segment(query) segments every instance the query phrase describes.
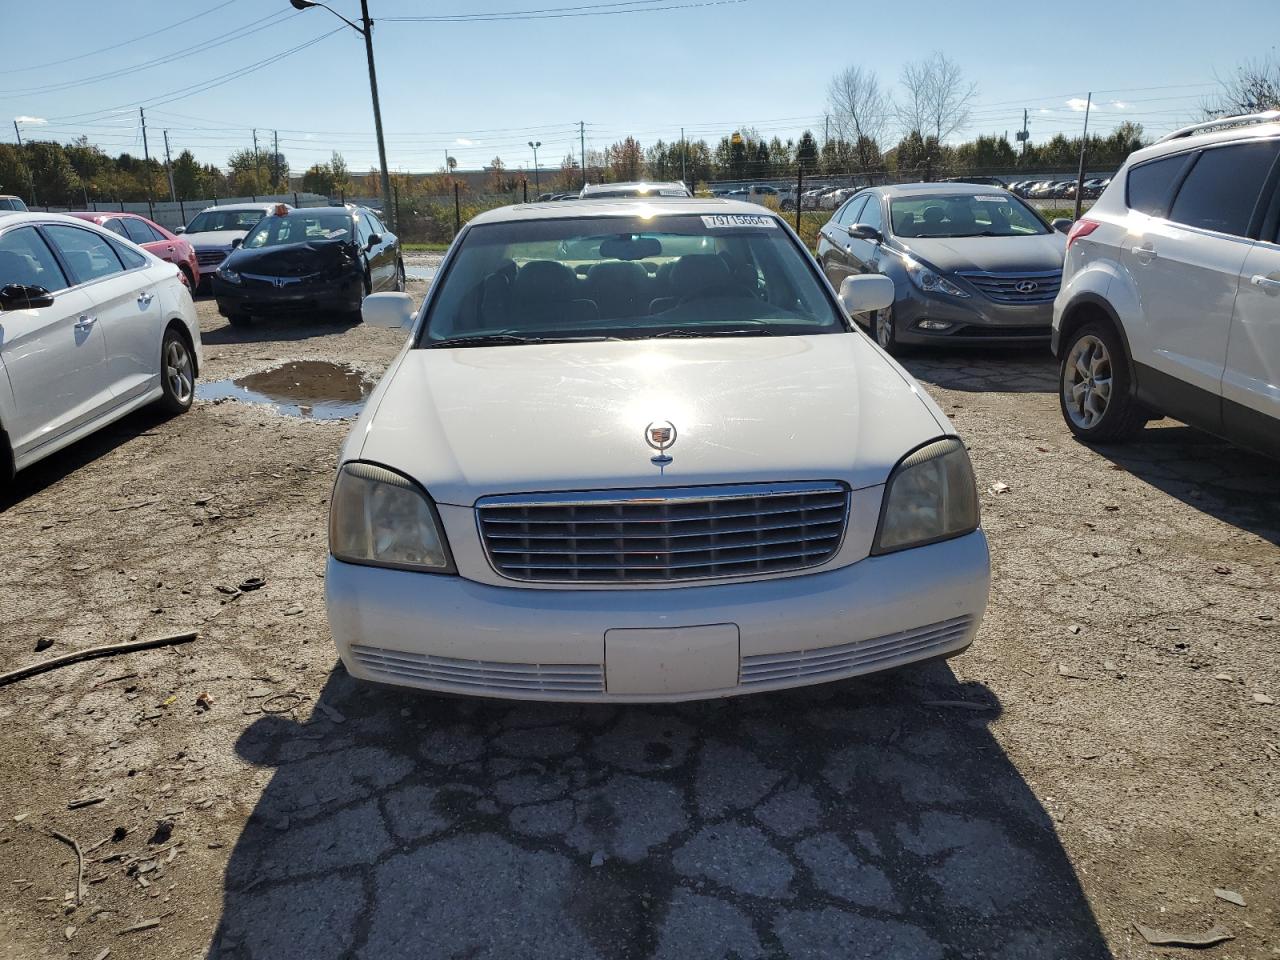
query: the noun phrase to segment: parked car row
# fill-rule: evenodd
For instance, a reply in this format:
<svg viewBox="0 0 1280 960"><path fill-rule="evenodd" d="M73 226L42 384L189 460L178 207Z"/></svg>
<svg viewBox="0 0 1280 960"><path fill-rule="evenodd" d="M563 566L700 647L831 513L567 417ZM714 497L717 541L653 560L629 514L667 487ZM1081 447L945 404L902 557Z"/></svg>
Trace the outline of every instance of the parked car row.
<svg viewBox="0 0 1280 960"><path fill-rule="evenodd" d="M1077 178L1058 179L1022 180L1009 184L1008 188L1020 197L1027 199L1073 199L1076 194ZM1082 195L1084 199L1096 199L1111 181L1110 177L1085 179Z"/></svg>
<svg viewBox="0 0 1280 960"><path fill-rule="evenodd" d="M1069 429L1085 440L1114 441L1131 436L1149 419L1169 415L1271 455L1280 456L1280 112L1196 125L1132 155L1081 220L1047 222L1018 196L1018 183L1009 192L962 184L917 184L863 189L849 199L821 230L816 257L834 287L859 274L883 274L894 281L895 302L864 317L880 346L890 353L910 344L1008 343L1049 345L1060 361L1060 400Z"/></svg>

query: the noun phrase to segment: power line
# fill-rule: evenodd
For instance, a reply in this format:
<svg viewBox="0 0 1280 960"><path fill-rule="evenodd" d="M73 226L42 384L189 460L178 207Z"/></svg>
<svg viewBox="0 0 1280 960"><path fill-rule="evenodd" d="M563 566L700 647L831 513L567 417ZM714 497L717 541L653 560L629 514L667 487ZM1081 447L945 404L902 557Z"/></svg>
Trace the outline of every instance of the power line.
<svg viewBox="0 0 1280 960"><path fill-rule="evenodd" d="M695 2L635 7L628 9L601 9L615 4L604 4L589 8L562 8L569 10L576 9L580 12L534 12L512 11L504 13L443 15L411 17L382 17L379 22L418 22L451 23L558 19L654 12L740 4L751 0L700 0ZM636 2L652 2L652 0L636 0Z"/></svg>
<svg viewBox="0 0 1280 960"><path fill-rule="evenodd" d="M105 73L49 85L0 91L0 98L13 99L35 92L51 93L121 77L169 63L195 53L202 53L250 35L260 29L278 24L299 14L298 11L285 10L274 13L245 25L197 44L152 60L110 71Z"/></svg>
<svg viewBox="0 0 1280 960"><path fill-rule="evenodd" d="M181 20L167 26L148 33L133 37L115 44L62 59L34 65L0 70L1 75L46 68L80 60L123 47L186 25L197 19L209 15L230 5L239 0L224 0L224 2L195 14L186 16Z"/></svg>

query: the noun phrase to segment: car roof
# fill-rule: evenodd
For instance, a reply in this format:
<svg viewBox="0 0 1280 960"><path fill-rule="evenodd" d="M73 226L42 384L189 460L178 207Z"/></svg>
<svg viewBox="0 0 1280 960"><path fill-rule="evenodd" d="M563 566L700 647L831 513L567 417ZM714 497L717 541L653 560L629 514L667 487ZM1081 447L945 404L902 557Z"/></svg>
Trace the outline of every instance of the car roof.
<svg viewBox="0 0 1280 960"><path fill-rule="evenodd" d="M548 219L584 219L614 217L634 217L640 209L655 216L696 215L761 215L774 216L773 212L758 204L717 198L679 197L655 197L651 198L606 198L540 202L502 207L477 215L470 223L478 225Z"/></svg>
<svg viewBox="0 0 1280 960"><path fill-rule="evenodd" d="M0 229L23 223L63 222L83 227L88 220L65 213L56 213L36 211L0 211Z"/></svg>
<svg viewBox="0 0 1280 960"><path fill-rule="evenodd" d="M1270 139L1280 137L1280 119L1267 122L1258 122L1242 117L1239 125L1208 128L1198 134L1195 127L1185 128L1147 147L1133 152L1128 161L1130 165L1162 156L1233 141ZM1225 118L1225 122L1233 118Z"/></svg>
<svg viewBox="0 0 1280 960"><path fill-rule="evenodd" d="M264 211L269 212L277 206L279 202L272 203L250 203L228 204L219 204L204 208L201 212L220 211L227 211L234 212L251 210L254 211Z"/></svg>
<svg viewBox="0 0 1280 960"><path fill-rule="evenodd" d="M991 194L993 189L1003 189L991 184L976 184L960 182L924 182L881 186L869 188L884 196L893 197L906 197L940 195L954 195L958 193L971 192L975 194Z"/></svg>

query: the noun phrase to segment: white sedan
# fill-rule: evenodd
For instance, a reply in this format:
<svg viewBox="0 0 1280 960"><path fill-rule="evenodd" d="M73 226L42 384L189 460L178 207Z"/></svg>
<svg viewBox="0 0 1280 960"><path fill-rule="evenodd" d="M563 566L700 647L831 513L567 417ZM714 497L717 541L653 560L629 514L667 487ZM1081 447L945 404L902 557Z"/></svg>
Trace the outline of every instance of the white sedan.
<svg viewBox="0 0 1280 960"><path fill-rule="evenodd" d="M154 402L173 414L183 412L191 406L200 358L200 336L192 297L177 268L114 234L82 220L54 214L0 213L0 480L142 406Z"/></svg>
<svg viewBox="0 0 1280 960"><path fill-rule="evenodd" d="M342 453L331 506L326 594L331 629L346 670L359 679L497 697L575 701L668 701L727 696L830 681L960 652L971 643L986 608L990 571L971 463L950 422L913 380L852 323L849 313L884 308L893 298L893 281L879 276L848 278L837 297L785 221L751 204L717 199L532 203L475 217L455 241L420 311L405 294L375 294L364 301L365 322L413 331L356 423Z"/></svg>

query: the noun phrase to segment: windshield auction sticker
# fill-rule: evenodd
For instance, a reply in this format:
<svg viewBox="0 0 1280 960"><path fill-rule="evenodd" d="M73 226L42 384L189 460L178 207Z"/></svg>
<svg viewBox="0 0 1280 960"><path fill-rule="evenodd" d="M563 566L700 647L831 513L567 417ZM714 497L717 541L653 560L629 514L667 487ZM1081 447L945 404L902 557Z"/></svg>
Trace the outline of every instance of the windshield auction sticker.
<svg viewBox="0 0 1280 960"><path fill-rule="evenodd" d="M777 224L774 218L768 216L750 215L712 215L701 217L705 227L710 229L748 227L760 227L775 228Z"/></svg>

